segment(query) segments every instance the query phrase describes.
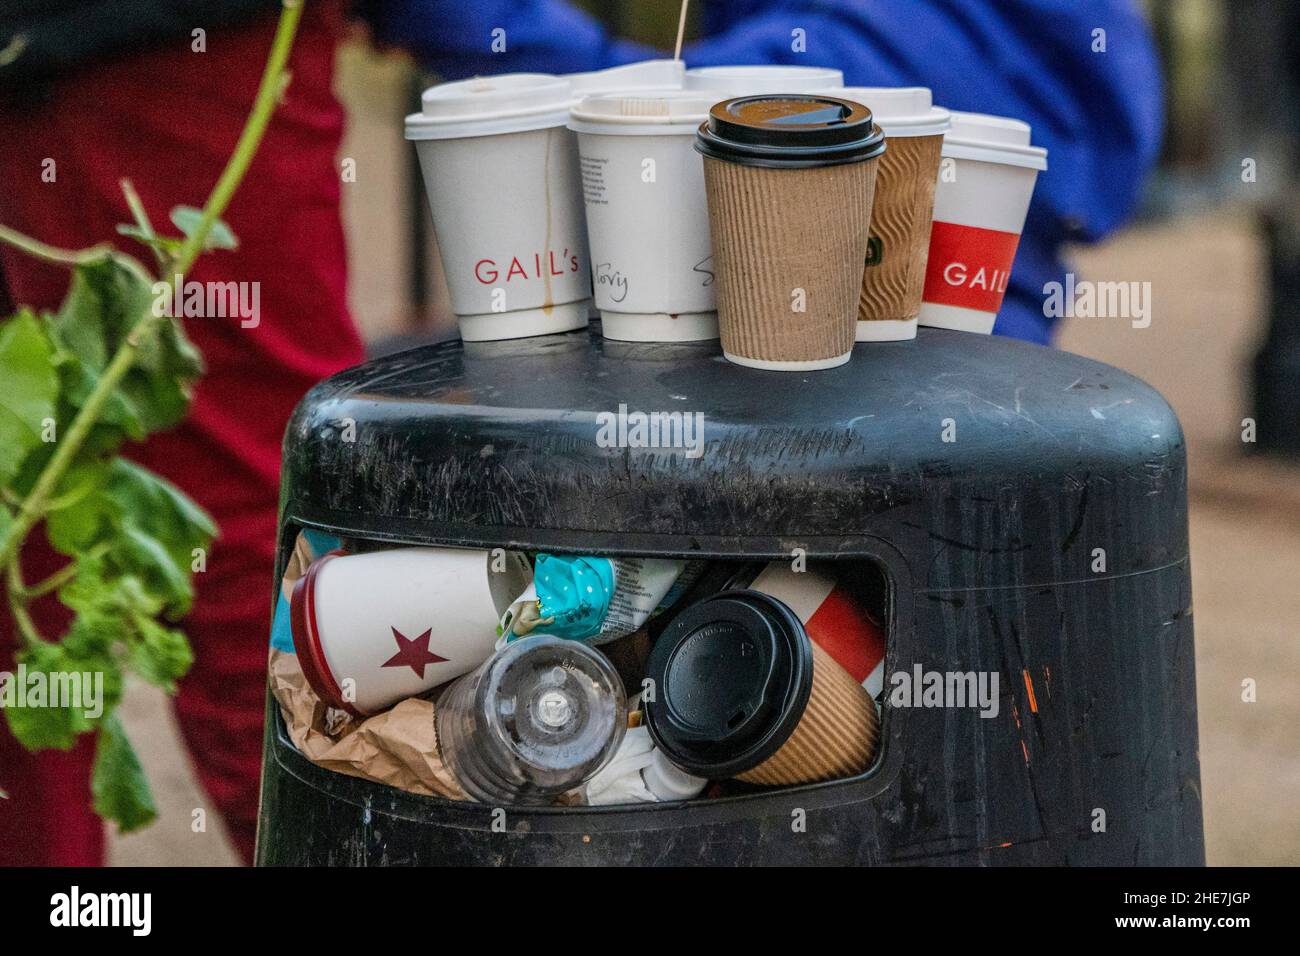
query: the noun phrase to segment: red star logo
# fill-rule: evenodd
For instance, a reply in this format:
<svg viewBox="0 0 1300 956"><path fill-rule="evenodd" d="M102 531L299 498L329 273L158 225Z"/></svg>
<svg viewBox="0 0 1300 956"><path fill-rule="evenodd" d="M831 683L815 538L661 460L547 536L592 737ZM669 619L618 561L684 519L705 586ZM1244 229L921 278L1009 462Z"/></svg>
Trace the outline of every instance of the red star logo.
<svg viewBox="0 0 1300 956"><path fill-rule="evenodd" d="M398 652L381 667L396 667L409 666L420 679L424 679L424 671L427 664L443 662L449 660L430 651L429 646L431 635L431 629L427 630L414 639L408 639L393 626L391 629L399 648Z"/></svg>

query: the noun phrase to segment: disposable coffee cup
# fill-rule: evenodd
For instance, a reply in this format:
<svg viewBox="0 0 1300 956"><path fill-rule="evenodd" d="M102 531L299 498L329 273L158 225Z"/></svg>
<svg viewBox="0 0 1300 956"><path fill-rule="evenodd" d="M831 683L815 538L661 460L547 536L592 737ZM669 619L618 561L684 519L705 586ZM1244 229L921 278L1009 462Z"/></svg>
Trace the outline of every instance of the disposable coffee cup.
<svg viewBox="0 0 1300 956"><path fill-rule="evenodd" d="M432 548L402 548L354 555L333 552L315 560L293 588L290 617L294 646L306 679L322 702L360 716L372 714L475 669L494 652L497 620L532 577L524 556L507 551L502 560L483 550Z"/></svg>
<svg viewBox="0 0 1300 956"><path fill-rule="evenodd" d="M545 74L511 74L440 84L424 92L421 112L406 117L405 138L415 141L450 295L464 341L499 340L557 333L586 326L591 286L576 143L566 124L573 96L568 80Z"/></svg>
<svg viewBox="0 0 1300 956"><path fill-rule="evenodd" d="M885 152L885 139L865 105L821 94L770 94L732 99L715 105L697 133L696 147L703 155L722 349L727 360L757 369L805 371L835 367L849 360L854 343L879 156Z"/></svg>
<svg viewBox="0 0 1300 956"><path fill-rule="evenodd" d="M778 598L796 614L813 642L824 650L875 699L883 689L885 650L885 633L855 596L853 589L827 564L814 563L799 571L792 570L790 561L772 561L764 567L747 587Z"/></svg>
<svg viewBox="0 0 1300 956"><path fill-rule="evenodd" d="M684 86L685 66L681 60L667 59L657 59L628 64L596 71L568 74L562 77L569 81L575 101L585 96L621 92L680 90Z"/></svg>
<svg viewBox="0 0 1300 956"><path fill-rule="evenodd" d="M942 152L944 159L935 196L934 215L919 324L927 326L987 334L992 332L1006 289L1038 174L1047 168L1047 150L1031 145L1031 126L1016 119L954 111Z"/></svg>
<svg viewBox="0 0 1300 956"><path fill-rule="evenodd" d="M914 339L925 280L935 193L945 131L950 127L950 111L933 105L930 89L918 88L847 88L834 94L866 105L885 134L889 148L880 160L872 214L870 242L864 270L855 337L858 342Z"/></svg>
<svg viewBox="0 0 1300 956"><path fill-rule="evenodd" d="M693 68L685 71L684 86L689 90L704 92L716 97L714 103L734 97L760 94L824 92L844 87L843 75L840 70L827 67L765 64L761 65L736 65Z"/></svg>
<svg viewBox="0 0 1300 956"><path fill-rule="evenodd" d="M687 773L710 779L734 778L763 785L792 785L853 776L868 770L879 744L879 729L874 703L864 688L811 639L793 611L778 599L750 589L722 592L679 613L660 636L647 663L647 678L655 689L654 699L645 701L645 721L656 744L671 763Z"/></svg>
<svg viewBox="0 0 1300 956"><path fill-rule="evenodd" d="M565 74L564 78L569 81L575 104L584 97L619 92L626 93L652 91L681 90L684 82L685 65L681 60L657 59L628 64L595 71ZM589 305L589 319L600 319L600 312L593 298Z"/></svg>
<svg viewBox="0 0 1300 956"><path fill-rule="evenodd" d="M596 302L605 338L623 341L674 342L717 339L718 333L713 267L702 158L694 148L695 133L711 107L711 97L688 91L652 91L586 96L572 111L568 127L577 132Z"/></svg>

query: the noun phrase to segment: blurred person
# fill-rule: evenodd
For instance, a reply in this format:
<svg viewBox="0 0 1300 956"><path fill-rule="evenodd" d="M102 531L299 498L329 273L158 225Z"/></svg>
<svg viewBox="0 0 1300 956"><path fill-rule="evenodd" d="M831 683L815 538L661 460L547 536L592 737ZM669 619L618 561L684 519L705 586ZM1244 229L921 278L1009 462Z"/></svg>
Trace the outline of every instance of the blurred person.
<svg viewBox="0 0 1300 956"><path fill-rule="evenodd" d="M185 627L196 649L195 667L181 685L175 709L199 778L221 812L242 858L250 860L255 830L281 432L295 402L315 381L363 358L346 306L346 274L336 157L344 112L332 94L333 54L344 24L341 0L310 0L291 58L292 83L225 218L241 241L238 251L207 254L187 279L262 282L261 323L242 330L237 320L201 319L185 323L209 365L186 423L129 452L175 482L212 513L222 528ZM1051 331L1041 305L1043 284L1064 273L1058 257L1062 242L1099 239L1123 221L1156 154L1161 122L1160 78L1147 28L1130 0L913 0L905 5L846 0L700 0L705 37L683 51L688 66L767 62L837 66L851 85L926 85L950 108L1015 116L1033 124L1035 143L1049 148L996 332L1045 343ZM55 245L73 248L107 240L129 216L117 180L132 177L152 220L165 223L171 205L202 202L216 180L249 110L273 32L275 1L195 0L182 9L164 0L47 0L38 8L0 0L0 51L20 32L28 39L19 55L0 59L0 221ZM603 68L663 54L613 37L597 21L559 0L363 0L355 6L379 42L402 46L446 79L512 71L570 72ZM67 753L27 754L0 728L0 764L11 799L0 802L0 863L92 864L103 860L103 829L89 806L90 741ZM12 301L53 309L66 289L67 273L0 248L0 262ZM54 556L31 547L29 576L35 580L58 565ZM58 181L44 184L39 173L46 157L58 162ZM61 608L45 608L40 624L56 633ZM193 28L207 29L205 54L191 50ZM493 29L506 30L506 51L492 53ZM807 53L792 50L793 29L806 31ZM1093 53L1093 30L1105 29L1106 52ZM0 669L9 661L8 632L0 633Z"/></svg>
<svg viewBox="0 0 1300 956"><path fill-rule="evenodd" d="M222 816L241 858L251 860L256 826L281 438L294 404L316 381L364 359L363 348L347 309L345 254L336 153L342 137L345 113L332 92L335 46L345 27L342 4L309 0L287 67L293 78L243 182L224 216L239 241L238 250L205 253L186 277L190 281L260 282L260 317L256 328L240 328L240 317L186 319L185 327L207 362L186 422L123 452L177 484L211 513L221 528L203 572L195 575L196 600L182 626L195 648L195 666L179 684L174 710L198 778ZM204 203L233 149L253 102L275 29L279 0L130 0L54 0L19 5L0 0L0 50L21 33L24 48L0 73L0 222L54 245L73 249L108 241L149 263L148 249L115 234L116 224L132 221L118 181L131 178L155 227L167 233L172 206ZM105 831L92 809L89 785L94 739L84 736L71 752L26 753L0 720L0 776L9 798L0 802L0 864L78 865L102 863ZM0 266L12 303L56 310L67 288L69 272L0 246ZM38 580L67 561L47 550L38 529L24 553L27 580ZM46 634L60 634L68 616L53 600L35 610ZM0 619L0 669L12 669L12 639L6 614ZM204 52L196 52L191 30L205 29ZM54 181L41 178L45 159L54 160Z"/></svg>

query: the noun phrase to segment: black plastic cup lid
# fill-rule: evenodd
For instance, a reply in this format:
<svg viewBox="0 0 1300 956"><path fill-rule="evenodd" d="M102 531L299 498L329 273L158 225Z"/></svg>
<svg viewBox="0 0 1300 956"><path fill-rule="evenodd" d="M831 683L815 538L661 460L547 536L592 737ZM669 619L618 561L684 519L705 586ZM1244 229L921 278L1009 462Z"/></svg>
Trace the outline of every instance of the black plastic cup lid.
<svg viewBox="0 0 1300 956"><path fill-rule="evenodd" d="M733 777L762 763L785 743L801 719L811 693L813 664L811 643L798 617L782 601L757 591L736 590L719 593L683 611L669 625L654 646L647 665L647 675L653 682L655 700L645 702L646 723L653 740L673 764L695 775L715 779Z"/></svg>
<svg viewBox="0 0 1300 956"><path fill-rule="evenodd" d="M883 154L886 140L867 107L853 101L817 94L766 94L729 99L713 106L707 120L697 130L695 148L705 156L743 165L785 168L804 168L860 162Z"/></svg>

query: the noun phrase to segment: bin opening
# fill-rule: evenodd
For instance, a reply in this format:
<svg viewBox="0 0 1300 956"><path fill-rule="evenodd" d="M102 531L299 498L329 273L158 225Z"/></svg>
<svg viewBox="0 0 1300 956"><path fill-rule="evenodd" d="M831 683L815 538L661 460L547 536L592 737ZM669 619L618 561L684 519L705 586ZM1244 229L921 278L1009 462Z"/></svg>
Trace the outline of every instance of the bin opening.
<svg viewBox="0 0 1300 956"><path fill-rule="evenodd" d="M872 557L741 559L446 547L343 538L291 527L272 640L271 685L290 741L320 766L428 796L530 807L603 807L688 800L713 800L861 779L879 767L885 746L884 670L893 622L891 584L886 566Z"/></svg>

